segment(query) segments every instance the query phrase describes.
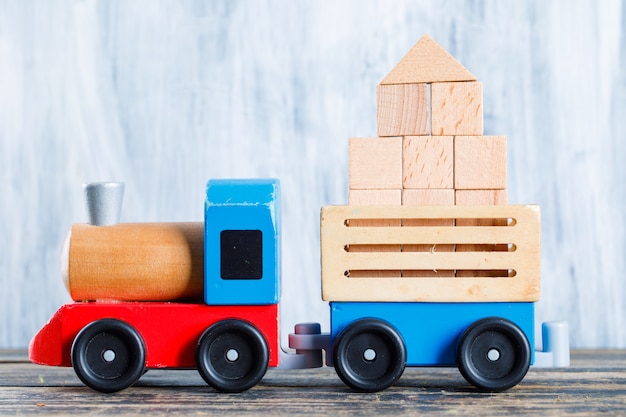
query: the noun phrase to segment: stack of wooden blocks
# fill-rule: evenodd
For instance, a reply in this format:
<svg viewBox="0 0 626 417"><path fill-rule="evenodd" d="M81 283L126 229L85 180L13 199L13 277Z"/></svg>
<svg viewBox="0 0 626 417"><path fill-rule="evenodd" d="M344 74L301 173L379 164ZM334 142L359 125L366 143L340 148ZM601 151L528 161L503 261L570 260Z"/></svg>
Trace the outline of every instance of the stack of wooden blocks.
<svg viewBox="0 0 626 417"><path fill-rule="evenodd" d="M482 83L430 37L424 35L377 87L377 112L378 138L353 138L349 140L349 205L494 205L507 204L506 181L506 136L485 136L483 128L483 94ZM437 251L494 250L494 248L477 248L470 245L456 245L456 247L438 247ZM454 275L456 271L438 271L439 276ZM432 248L400 248L415 251L432 250ZM377 248L396 252L399 248Z"/></svg>

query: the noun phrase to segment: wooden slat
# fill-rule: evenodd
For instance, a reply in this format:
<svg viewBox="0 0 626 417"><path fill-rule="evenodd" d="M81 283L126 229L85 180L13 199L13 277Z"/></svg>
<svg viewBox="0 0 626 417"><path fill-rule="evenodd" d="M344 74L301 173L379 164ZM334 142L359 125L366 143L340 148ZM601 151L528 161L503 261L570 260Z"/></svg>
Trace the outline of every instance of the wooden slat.
<svg viewBox="0 0 626 417"><path fill-rule="evenodd" d="M440 206L409 206L404 207L370 206L326 206L322 208L322 215L342 216L347 219L354 218L360 219L375 218L383 219L388 218L439 219L453 218L458 219L501 218L512 218L525 219L527 222L539 215L539 207L534 205L467 206L463 207L442 205Z"/></svg>
<svg viewBox="0 0 626 417"><path fill-rule="evenodd" d="M397 206L401 205L402 193L401 189L393 190L354 190L350 189L348 196L348 205L374 205ZM360 246L355 245L350 248L353 252L367 252L396 251L400 252L402 246L398 245L374 245ZM394 219L384 219L382 220L354 220L352 224L365 227L382 226L401 226L400 220ZM401 276L399 271L368 271L362 276L387 277L397 277ZM352 275L358 276L360 272L356 272Z"/></svg>
<svg viewBox="0 0 626 417"><path fill-rule="evenodd" d="M523 229L518 226L411 226L394 227L380 226L378 227L345 227L339 235L344 244L447 244L469 243L484 244L523 242L531 239Z"/></svg>
<svg viewBox="0 0 626 417"><path fill-rule="evenodd" d="M527 263L525 256L520 256L513 252L400 252L355 253L346 251L335 259L343 266L343 270L393 270L416 269L432 270L447 269L460 269L464 270L471 269L483 270L506 269L524 269Z"/></svg>
<svg viewBox="0 0 626 417"><path fill-rule="evenodd" d="M402 205L409 206L454 205L454 201L455 197L453 189L402 189ZM452 244L446 245L437 245L430 243L414 245L406 244L402 245L402 252L429 252L433 251L446 252L453 252L456 246ZM404 277L422 277L427 276L452 277L456 274L454 270L405 270L400 273ZM409 220L405 219L401 222L403 226L409 227L416 226L453 226L456 220L438 220L434 219L418 220ZM403 149L403 161L406 156ZM406 176L406 171L403 170Z"/></svg>

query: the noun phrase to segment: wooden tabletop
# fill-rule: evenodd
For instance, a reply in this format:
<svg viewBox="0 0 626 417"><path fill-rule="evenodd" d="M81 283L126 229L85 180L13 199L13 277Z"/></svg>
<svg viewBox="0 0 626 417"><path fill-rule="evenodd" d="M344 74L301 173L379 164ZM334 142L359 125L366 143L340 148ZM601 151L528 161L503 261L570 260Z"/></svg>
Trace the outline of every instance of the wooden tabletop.
<svg viewBox="0 0 626 417"><path fill-rule="evenodd" d="M0 351L0 415L70 415L87 413L91 415L140 414L147 416L160 415L209 415L213 414L246 415L376 415L383 416L432 413L440 415L565 415L626 415L626 350L573 351L571 367L564 369L531 369L520 385L504 393L491 394L479 393L467 384L455 368L408 368L397 385L382 392L371 394L354 393L341 382L332 368L290 371L269 370L260 384L247 392L239 394L221 394L207 386L195 370L152 370L146 373L135 386L115 394L101 394L83 386L70 368L56 368L33 365L25 361L24 351Z"/></svg>

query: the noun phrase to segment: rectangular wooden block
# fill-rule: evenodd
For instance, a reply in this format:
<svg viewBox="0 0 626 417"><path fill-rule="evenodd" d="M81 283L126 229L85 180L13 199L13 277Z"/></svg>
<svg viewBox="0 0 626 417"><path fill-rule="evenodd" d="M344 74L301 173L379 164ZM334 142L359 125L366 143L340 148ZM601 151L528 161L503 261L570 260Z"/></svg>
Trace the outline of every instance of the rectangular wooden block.
<svg viewBox="0 0 626 417"><path fill-rule="evenodd" d="M447 82L443 83L432 83L431 88L431 130L433 135L441 136L446 135L483 135L483 91L481 82Z"/></svg>
<svg viewBox="0 0 626 417"><path fill-rule="evenodd" d="M401 203L401 190L349 190L348 203L351 206L399 206ZM366 219L355 219L351 221L351 226L366 227L381 227L400 226L401 223L399 219L376 219L372 220ZM348 245L347 250L351 252L400 252L402 246L398 245L373 245L369 246L357 245ZM396 271L354 271L353 276L399 277L400 273Z"/></svg>
<svg viewBox="0 0 626 417"><path fill-rule="evenodd" d="M322 286L323 299L327 301L442 302L532 302L538 300L540 289L540 214L538 206L424 206L418 207L342 206L322 207L320 223ZM408 253L404 252L357 253L344 250L347 244L372 245L416 245L430 243L440 245L479 244L492 244L496 242L510 242L516 250L504 252L453 252L449 253L429 252ZM477 226L425 226L417 233L407 227L353 227L353 220L369 219L449 220L511 218L515 221L505 227ZM367 276L356 278L352 271L400 271L405 270L465 270L488 271L494 270L513 271L509 275L494 277L475 276L459 279L454 277L382 278Z"/></svg>
<svg viewBox="0 0 626 417"><path fill-rule="evenodd" d="M418 84L403 84L381 85L377 86L377 113L378 135L379 137L410 135L425 135L429 134L429 121L428 100L429 86L423 82Z"/></svg>
<svg viewBox="0 0 626 417"><path fill-rule="evenodd" d="M455 191L451 189L404 189L402 192L402 205L411 206L447 206L454 205Z"/></svg>
<svg viewBox="0 0 626 417"><path fill-rule="evenodd" d="M454 190L450 189L404 189L402 192L402 205L409 206L449 206L454 205ZM432 243L427 244L415 245L406 244L402 246L402 252L428 252L433 253L454 252L454 245L439 245ZM454 226L455 222L454 219L403 219L402 224L403 227L442 226ZM454 270L434 270L402 270L402 277L451 277L455 275Z"/></svg>
<svg viewBox="0 0 626 417"><path fill-rule="evenodd" d="M455 190L455 204L461 206L476 206L503 205L507 205L507 191L503 189L495 190ZM507 244L463 244L456 247L456 252L507 252L509 249ZM496 226L503 227L507 225L507 220L502 218L496 219L483 218L481 219L461 219L457 220L457 226ZM507 274L507 271L491 271L487 273L480 273L480 271L470 270L460 271L455 272L457 277L488 276L501 276Z"/></svg>
<svg viewBox="0 0 626 417"><path fill-rule="evenodd" d="M450 189L454 188L454 178L453 174L454 162L454 145L452 136L405 136L403 139L402 163L403 167L403 189Z"/></svg>
<svg viewBox="0 0 626 417"><path fill-rule="evenodd" d="M401 189L402 185L402 137L386 137L384 138L353 138L349 139L348 157L349 161L349 189Z"/></svg>
<svg viewBox="0 0 626 417"><path fill-rule="evenodd" d="M389 189L383 189L365 190L357 189L355 190L349 190L348 199L348 205L354 206L387 205L397 206L402 204L402 191L399 189L395 190Z"/></svg>
<svg viewBox="0 0 626 417"><path fill-rule="evenodd" d="M465 206L474 206L497 205L507 205L507 196L508 194L506 189L487 189L485 190L455 190L455 204Z"/></svg>
<svg viewBox="0 0 626 417"><path fill-rule="evenodd" d="M454 177L455 189L506 189L507 160L506 136L454 136Z"/></svg>

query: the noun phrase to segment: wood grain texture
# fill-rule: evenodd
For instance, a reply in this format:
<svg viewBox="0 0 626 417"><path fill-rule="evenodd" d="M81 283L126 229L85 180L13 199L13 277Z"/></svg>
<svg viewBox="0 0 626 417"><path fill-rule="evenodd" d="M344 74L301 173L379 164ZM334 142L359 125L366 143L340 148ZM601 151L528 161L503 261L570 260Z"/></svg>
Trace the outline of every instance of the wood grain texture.
<svg viewBox="0 0 626 417"><path fill-rule="evenodd" d="M379 137L410 135L426 135L430 133L429 93L430 88L426 83L416 84L380 85L376 87L377 105L377 129Z"/></svg>
<svg viewBox="0 0 626 417"><path fill-rule="evenodd" d="M349 189L401 189L402 185L402 137L391 137L387 138L349 138L348 150Z"/></svg>
<svg viewBox="0 0 626 417"><path fill-rule="evenodd" d="M454 190L450 189L402 189L402 205L411 206L431 206L454 205ZM402 246L402 252L453 252L456 245L434 244L410 245L406 244ZM456 220L452 219L444 220L434 219L402 219L402 226L454 226ZM450 269L448 270L430 270L426 271L402 270L402 277L425 277L432 276L439 277L454 276L454 270Z"/></svg>
<svg viewBox="0 0 626 417"><path fill-rule="evenodd" d="M424 35L420 39L382 81L380 85L396 84L419 83L429 83L449 81L475 81L476 79L468 70L428 35Z"/></svg>
<svg viewBox="0 0 626 417"><path fill-rule="evenodd" d="M535 206L426 206L420 207L328 206L321 209L322 297L327 301L454 302L505 301L538 301L540 288L540 221L539 208ZM515 245L515 250L506 252L397 252L353 253L345 249L347 244L370 245L419 245L460 244L483 245L506 242ZM455 219L510 218L516 219L510 226L449 226L355 227L350 224L353 219L433 219L444 220ZM462 279L437 277L401 278L353 277L352 271L400 271L404 270L419 271L455 270L487 272L492 277L492 272L502 270L508 273L498 279L476 275Z"/></svg>
<svg viewBox="0 0 626 417"><path fill-rule="evenodd" d="M400 206L402 201L402 190L349 190L348 203L350 205L387 206ZM366 246L358 245L350 245L346 248L351 252L399 252L401 249L401 245L370 245ZM352 225L363 227L386 227L393 226L398 227L402 224L399 219L365 220L360 219L352 221ZM397 277L401 276L400 272L396 271L362 271L361 276L390 277ZM359 276L359 271L352 276Z"/></svg>
<svg viewBox="0 0 626 417"><path fill-rule="evenodd" d="M348 205L388 205L397 206L401 205L402 199L402 192L400 189L394 190L380 190L377 189L373 190L349 190L348 199Z"/></svg>
<svg viewBox="0 0 626 417"><path fill-rule="evenodd" d="M402 205L413 206L430 206L453 205L455 204L454 199L455 191L451 189L402 189Z"/></svg>
<svg viewBox="0 0 626 417"><path fill-rule="evenodd" d="M451 82L447 83L435 83L431 85L431 130L433 135L482 135L484 131L483 110L483 89L482 82Z"/></svg>
<svg viewBox="0 0 626 417"><path fill-rule="evenodd" d="M461 206L507 205L507 190L503 189L495 190L455 190L455 204ZM508 252L508 241L507 244L493 245L495 244L475 245L456 245L455 250L461 252L483 251L488 252L497 251ZM462 226L503 226L507 224L507 219L457 219L457 225ZM481 274L479 271L456 271L456 277L469 277L478 275L487 276L501 276L505 271L498 271Z"/></svg>
<svg viewBox="0 0 626 417"><path fill-rule="evenodd" d="M505 189L507 184L507 136L455 136L454 141L454 189Z"/></svg>
<svg viewBox="0 0 626 417"><path fill-rule="evenodd" d="M283 195L282 253L283 273L281 310L283 334L291 330L296 322L318 321L328 328L328 305L320 300L319 209L322 205L347 203L347 137L376 137L376 87L424 34L428 34L483 83L485 135L508 135L508 199L515 204L538 203L542 209L542 299L537 305L537 320L565 319L569 322L573 347L626 347L626 212L626 163L626 49L624 5L622 0L438 2L427 1L385 2L373 0L266 2L218 0L207 2L100 2L73 0L46 2L4 0L0 4L0 215L0 347L25 347L35 332L69 297L59 279L59 255L69 225L86 220L80 189L83 182L120 179L126 183L123 222L202 221L202 194L208 178L276 177L281 179Z"/></svg>
<svg viewBox="0 0 626 417"><path fill-rule="evenodd" d="M531 369L519 385L504 393L494 394L479 393L468 384L455 368L407 368L398 382L387 390L371 394L356 393L347 388L331 367L294 371L270 369L259 384L249 391L238 394L221 394L208 387L195 370L150 370L132 387L120 393L109 395L96 394L81 383L70 368L42 367L23 362L0 363L0 401L4 415L118 415L185 416L193 415L290 416L298 415L317 416L389 415L425 415L503 416L569 415L621 415L626 407L626 352L622 350L577 351L572 351L571 366L566 369Z"/></svg>
<svg viewBox="0 0 626 417"><path fill-rule="evenodd" d="M402 185L404 189L450 189L454 188L454 148L452 136L405 136L403 140L402 161L403 181Z"/></svg>
<svg viewBox="0 0 626 417"><path fill-rule="evenodd" d="M170 223L120 224L103 227L78 224L72 226L67 263L67 276L63 277L71 297L76 301L110 300L119 301L156 301L203 300L204 293L204 223Z"/></svg>
<svg viewBox="0 0 626 417"><path fill-rule="evenodd" d="M455 190L455 204L464 206L471 205L507 205L507 189L498 189L490 190L486 189L484 190Z"/></svg>

